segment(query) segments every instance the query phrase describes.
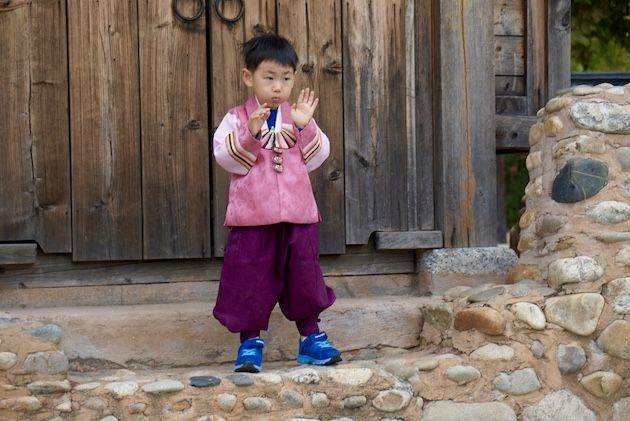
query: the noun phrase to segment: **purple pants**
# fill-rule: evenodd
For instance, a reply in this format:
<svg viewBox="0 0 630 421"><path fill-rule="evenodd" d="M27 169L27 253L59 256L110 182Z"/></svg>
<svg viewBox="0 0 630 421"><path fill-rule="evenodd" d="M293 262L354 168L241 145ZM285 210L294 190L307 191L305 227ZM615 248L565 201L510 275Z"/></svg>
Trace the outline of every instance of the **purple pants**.
<svg viewBox="0 0 630 421"><path fill-rule="evenodd" d="M335 302L335 292L325 284L319 264L319 242L317 224L281 224L247 227L232 227L227 240L218 294L213 313L215 317L232 332L267 330L270 314L278 301L285 317L300 326L300 322L316 321L320 313Z"/></svg>

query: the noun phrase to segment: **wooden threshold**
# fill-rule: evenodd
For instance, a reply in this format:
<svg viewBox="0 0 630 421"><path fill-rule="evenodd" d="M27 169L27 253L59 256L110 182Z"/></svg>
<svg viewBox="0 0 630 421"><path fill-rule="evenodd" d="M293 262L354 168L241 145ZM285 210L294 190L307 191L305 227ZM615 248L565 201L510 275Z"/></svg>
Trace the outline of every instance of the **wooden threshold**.
<svg viewBox="0 0 630 421"><path fill-rule="evenodd" d="M443 236L442 231L437 230L433 231L410 231L388 232L375 232L375 245L376 249L381 250L428 249L439 248L443 248Z"/></svg>

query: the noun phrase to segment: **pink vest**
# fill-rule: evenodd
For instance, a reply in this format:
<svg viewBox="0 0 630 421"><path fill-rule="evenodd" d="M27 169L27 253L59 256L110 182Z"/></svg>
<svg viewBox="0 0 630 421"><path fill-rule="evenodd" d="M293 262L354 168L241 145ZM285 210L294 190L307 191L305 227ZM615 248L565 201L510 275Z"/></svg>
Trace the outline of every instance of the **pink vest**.
<svg viewBox="0 0 630 421"><path fill-rule="evenodd" d="M290 106L287 102L281 104L275 126L271 132L265 123L261 131L260 139L253 138L247 126L248 115L259 107L256 97L252 96L243 105L232 108L221 122L214 135L213 142L213 151L217 163L231 174L227 211L224 226L251 226L268 225L284 222L303 224L318 223L321 219L313 193L308 173L321 165L330 153L329 139L319 128L313 118L300 132L291 121ZM281 155L283 171L279 172L274 169L273 158ZM281 149L282 153L274 152L274 147Z"/></svg>

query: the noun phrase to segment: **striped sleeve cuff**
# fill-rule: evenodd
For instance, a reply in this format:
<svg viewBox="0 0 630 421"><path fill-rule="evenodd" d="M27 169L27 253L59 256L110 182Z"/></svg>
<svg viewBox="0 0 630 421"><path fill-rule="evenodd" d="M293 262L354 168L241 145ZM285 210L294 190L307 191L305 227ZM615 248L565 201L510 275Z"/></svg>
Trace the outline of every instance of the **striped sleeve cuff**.
<svg viewBox="0 0 630 421"><path fill-rule="evenodd" d="M234 130L226 136L226 149L231 158L238 162L249 170L253 166L256 161L257 157L252 153L245 148L243 144L241 144L238 133L238 130Z"/></svg>

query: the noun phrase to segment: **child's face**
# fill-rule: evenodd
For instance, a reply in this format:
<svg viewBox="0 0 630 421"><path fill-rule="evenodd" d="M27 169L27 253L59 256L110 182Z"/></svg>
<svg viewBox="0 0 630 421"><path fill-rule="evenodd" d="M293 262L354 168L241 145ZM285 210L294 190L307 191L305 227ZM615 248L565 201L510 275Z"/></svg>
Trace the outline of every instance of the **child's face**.
<svg viewBox="0 0 630 421"><path fill-rule="evenodd" d="M243 81L248 87L252 89L261 105L265 103L271 108L276 108L282 103L289 99L294 83L295 73L292 67L283 65L274 61L266 60L261 62L257 68L253 72L247 69L243 69L242 74Z"/></svg>

